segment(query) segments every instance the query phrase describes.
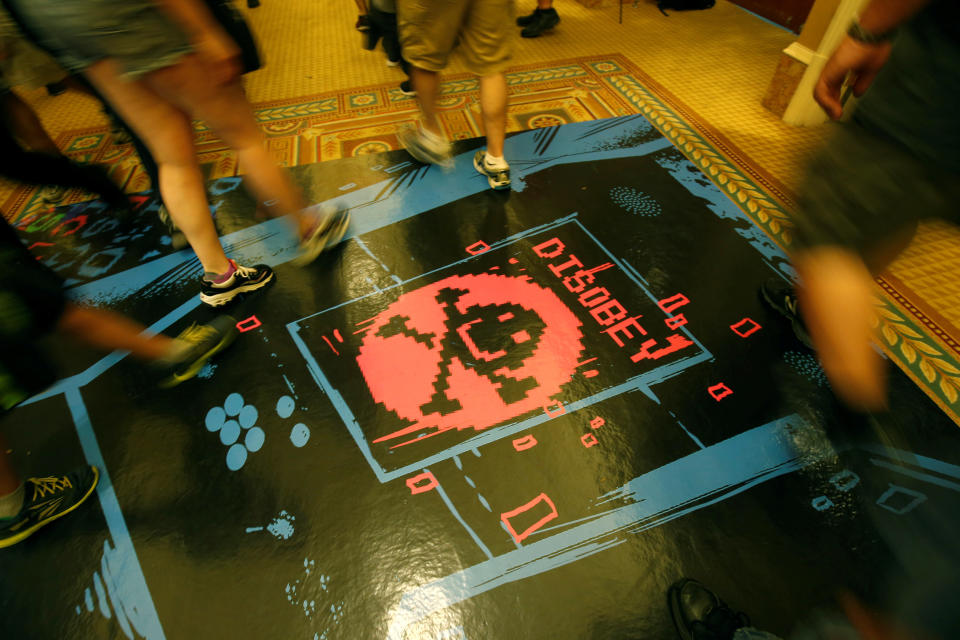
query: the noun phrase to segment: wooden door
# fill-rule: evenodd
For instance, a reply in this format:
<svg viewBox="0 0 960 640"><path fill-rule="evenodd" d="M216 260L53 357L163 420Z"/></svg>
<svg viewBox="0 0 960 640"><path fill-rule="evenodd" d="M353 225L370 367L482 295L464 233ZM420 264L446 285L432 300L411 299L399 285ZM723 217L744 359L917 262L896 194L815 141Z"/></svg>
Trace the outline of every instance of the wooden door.
<svg viewBox="0 0 960 640"><path fill-rule="evenodd" d="M740 6L787 28L797 34L806 20L815 0L730 0Z"/></svg>

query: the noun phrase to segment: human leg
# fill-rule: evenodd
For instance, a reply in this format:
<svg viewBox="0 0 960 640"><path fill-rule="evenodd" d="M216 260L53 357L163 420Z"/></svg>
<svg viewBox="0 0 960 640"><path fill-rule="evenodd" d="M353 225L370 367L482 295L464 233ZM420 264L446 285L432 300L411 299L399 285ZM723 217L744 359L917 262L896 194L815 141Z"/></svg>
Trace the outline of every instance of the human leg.
<svg viewBox="0 0 960 640"><path fill-rule="evenodd" d="M443 136L442 128L439 123L436 104L439 93L440 79L439 74L413 65L411 69L411 83L417 94L418 103L421 109L421 124L425 130L437 135Z"/></svg>
<svg viewBox="0 0 960 640"><path fill-rule="evenodd" d="M85 344L105 350L126 350L140 360L149 361L162 359L169 353L173 345L173 339L162 334L150 335L144 333L146 327L124 316L104 309L89 307L68 303L57 325L58 330Z"/></svg>
<svg viewBox="0 0 960 640"><path fill-rule="evenodd" d="M77 164L62 156L54 156L43 153L26 151L21 148L5 128L0 133L0 175L29 184L44 185L57 185L73 188L80 188L101 195L107 203L118 209L126 209L130 204L125 195L109 178L104 170L95 165L83 165Z"/></svg>
<svg viewBox="0 0 960 640"><path fill-rule="evenodd" d="M503 151L506 128L507 98L507 86L505 78L501 72L480 78L480 102L485 131L488 154L495 157L503 157Z"/></svg>
<svg viewBox="0 0 960 640"><path fill-rule="evenodd" d="M86 76L147 145L158 166L160 191L172 218L185 235L198 257L206 272L220 274L228 271L230 266L210 216L203 178L194 148L191 122L186 114L163 99L141 81L128 81L121 78L117 64L108 58L86 69Z"/></svg>
<svg viewBox="0 0 960 640"><path fill-rule="evenodd" d="M13 132L26 146L35 151L46 153L50 155L62 155L60 150L55 143L49 136L36 114L30 107L12 91L5 91L0 98L6 123Z"/></svg>
<svg viewBox="0 0 960 640"><path fill-rule="evenodd" d="M9 496L22 486L19 476L14 467L10 456L7 452L9 448L1 433L0 436L0 501L4 497ZM3 513L0 509L0 517L3 517Z"/></svg>
<svg viewBox="0 0 960 640"><path fill-rule="evenodd" d="M191 55L183 58L178 64L158 70L144 76L144 82L151 90L184 112L203 120L237 153L245 180L253 194L273 215L298 215L307 205L302 193L294 184L287 173L271 157L264 144L264 136L255 119L252 109L239 81L215 87L205 80L203 61L197 56ZM301 232L310 224L307 218L299 218Z"/></svg>
<svg viewBox="0 0 960 640"><path fill-rule="evenodd" d="M874 281L861 257L848 249L836 246L822 246L805 250L796 254L793 261L802 285L797 288L799 308L823 367L835 391L851 408L867 411L882 410L886 405L886 380L884 364L874 351L871 342L875 317L874 304Z"/></svg>

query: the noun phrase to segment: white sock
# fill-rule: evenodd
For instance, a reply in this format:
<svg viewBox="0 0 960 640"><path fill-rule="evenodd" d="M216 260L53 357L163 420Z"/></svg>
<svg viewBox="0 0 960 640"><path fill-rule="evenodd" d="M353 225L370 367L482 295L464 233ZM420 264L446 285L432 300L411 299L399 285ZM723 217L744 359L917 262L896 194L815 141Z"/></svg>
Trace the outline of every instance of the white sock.
<svg viewBox="0 0 960 640"><path fill-rule="evenodd" d="M484 163L488 168L495 169L499 169L506 168L509 166L504 157L502 156L498 157L492 156L488 151L484 158Z"/></svg>
<svg viewBox="0 0 960 640"><path fill-rule="evenodd" d="M13 492L4 496L0 496L0 519L8 519L17 516L21 511L24 501L24 485L22 482L17 489Z"/></svg>
<svg viewBox="0 0 960 640"><path fill-rule="evenodd" d="M432 144L437 145L441 145L446 144L446 138L441 134L435 133L427 129L421 125L420 128L422 134L427 141Z"/></svg>

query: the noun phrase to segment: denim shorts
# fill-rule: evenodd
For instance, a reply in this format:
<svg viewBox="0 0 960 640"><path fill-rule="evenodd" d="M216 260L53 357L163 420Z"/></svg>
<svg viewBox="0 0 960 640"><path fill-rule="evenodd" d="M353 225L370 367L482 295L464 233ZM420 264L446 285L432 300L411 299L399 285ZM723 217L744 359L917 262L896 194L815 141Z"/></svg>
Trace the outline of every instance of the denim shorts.
<svg viewBox="0 0 960 640"><path fill-rule="evenodd" d="M170 66L193 49L185 33L176 25L151 0L7 0L31 32L39 39L41 46L54 53L63 66L73 72L80 72L98 61L108 58L115 59L121 64L125 78L135 78L154 70Z"/></svg>

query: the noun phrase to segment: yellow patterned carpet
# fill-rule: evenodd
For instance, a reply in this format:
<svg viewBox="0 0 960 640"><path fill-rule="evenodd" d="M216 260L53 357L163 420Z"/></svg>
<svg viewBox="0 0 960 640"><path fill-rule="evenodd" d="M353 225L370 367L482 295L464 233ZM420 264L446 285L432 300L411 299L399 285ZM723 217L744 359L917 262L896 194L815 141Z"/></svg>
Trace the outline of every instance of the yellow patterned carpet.
<svg viewBox="0 0 960 640"><path fill-rule="evenodd" d="M759 105L782 49L793 41L792 34L772 26L722 0L710 11L675 13L665 18L650 1L624 7L624 24L618 24L616 5L590 10L573 1L556 4L563 20L553 33L534 40L517 39L516 66L511 70L510 129L516 130L643 111L642 105L600 79L617 71L596 65L621 65L621 72L639 81L750 180L789 211L806 155L823 141L830 127L790 128ZM396 148L395 127L416 118L415 104L396 90L403 73L387 67L381 53L361 50L353 2L319 3L314 0L263 0L260 9L243 10L259 38L267 67L246 77L247 90L277 158L288 166ZM956 409L960 372L954 366L960 352L960 232L942 223L923 225L914 244L879 281L895 311L921 327L934 346L914 348L910 332L890 331L885 345L942 406ZM132 191L144 189L147 183L129 146L114 146L94 100L73 94L52 98L40 91L20 93L34 106L54 138L72 158L111 165L114 176ZM481 133L476 85L455 58L443 89L443 122L452 138L472 137ZM237 173L236 161L200 123L196 135L201 157L215 176ZM0 197L5 213L19 218L33 208L32 191L2 183ZM780 243L789 243L789 219L784 219L785 237L767 229ZM532 4L518 7L519 14L532 10Z"/></svg>

